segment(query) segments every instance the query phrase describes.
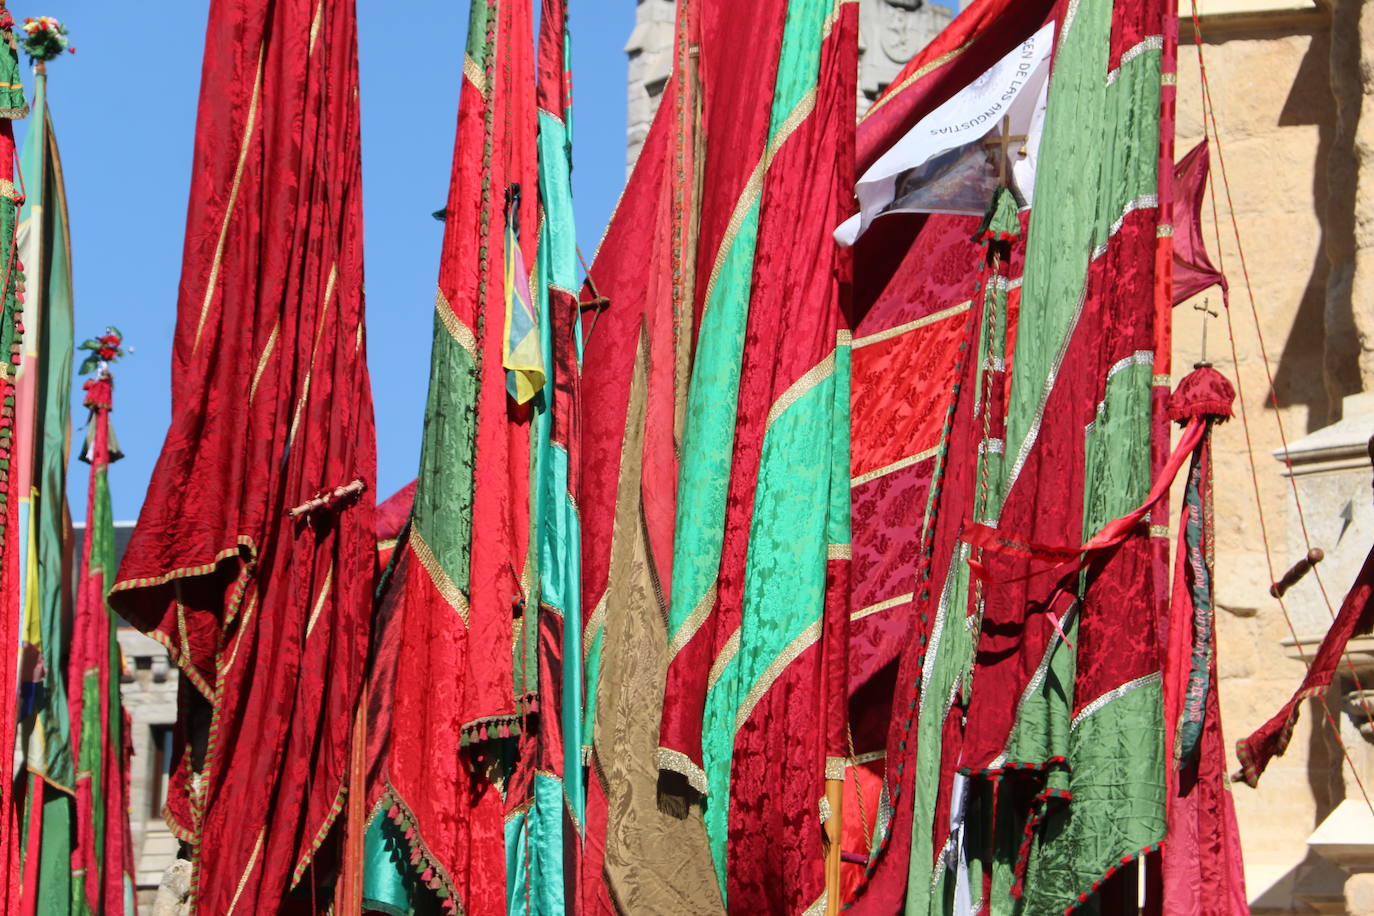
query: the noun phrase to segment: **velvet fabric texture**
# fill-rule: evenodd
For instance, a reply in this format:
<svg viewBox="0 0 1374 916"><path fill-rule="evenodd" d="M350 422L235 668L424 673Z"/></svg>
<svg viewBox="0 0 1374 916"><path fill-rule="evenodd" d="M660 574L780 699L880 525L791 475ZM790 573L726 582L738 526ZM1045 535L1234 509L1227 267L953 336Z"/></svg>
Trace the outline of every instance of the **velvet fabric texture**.
<svg viewBox="0 0 1374 916"><path fill-rule="evenodd" d="M292 886L313 881L312 860L340 811L353 712L363 675L374 572L375 436L365 347L356 24L353 2L216 0L210 8L172 368L172 423L109 602L123 617L163 643L184 676L166 819L193 856L192 911L210 913L278 911ZM300 518L287 510L357 480L362 492Z"/></svg>

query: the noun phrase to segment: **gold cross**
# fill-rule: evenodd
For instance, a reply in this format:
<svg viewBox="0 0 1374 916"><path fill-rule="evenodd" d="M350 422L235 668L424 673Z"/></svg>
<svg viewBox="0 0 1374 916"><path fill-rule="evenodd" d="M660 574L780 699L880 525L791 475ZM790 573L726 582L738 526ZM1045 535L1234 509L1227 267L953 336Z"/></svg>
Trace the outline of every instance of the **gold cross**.
<svg viewBox="0 0 1374 916"><path fill-rule="evenodd" d="M1010 145L1019 143L1018 158L1024 158L1027 154L1025 144L1028 138L1024 135L1011 135L1009 115L1003 117L1001 127L1001 136L984 138L983 145L997 149L999 184L1007 187L1007 171Z"/></svg>
<svg viewBox="0 0 1374 916"><path fill-rule="evenodd" d="M1201 338L1200 360L1193 368L1210 367L1211 363L1207 361L1207 341L1208 317L1217 317L1218 313L1210 308L1208 298L1204 298L1200 305L1194 304L1191 308L1202 313L1201 319L1202 323Z"/></svg>

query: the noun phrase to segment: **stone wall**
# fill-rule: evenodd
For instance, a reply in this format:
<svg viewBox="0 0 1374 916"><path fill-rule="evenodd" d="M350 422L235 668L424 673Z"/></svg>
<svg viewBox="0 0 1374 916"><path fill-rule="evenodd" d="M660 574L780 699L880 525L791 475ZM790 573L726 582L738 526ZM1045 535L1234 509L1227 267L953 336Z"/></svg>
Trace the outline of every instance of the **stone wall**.
<svg viewBox="0 0 1374 916"><path fill-rule="evenodd" d="M1342 146L1332 83L1342 80L1339 56L1333 58L1330 13L1313 5L1249 10L1232 1L1230 15L1203 17L1204 55L1222 148L1211 152L1221 229L1220 250L1214 239L1210 200L1204 204L1204 225L1214 258L1230 277L1234 359L1224 314L1208 320L1208 358L1230 377L1238 366L1254 455L1254 477L1240 417L1216 431L1216 553L1220 694L1228 745L1260 725L1286 701L1305 674L1302 652L1309 654L1331 620L1320 585L1335 604L1342 598L1369 546L1369 464L1362 454L1321 465L1327 446L1351 435L1320 432L1342 417L1343 398L1361 390L1359 351L1348 290L1350 246L1351 170ZM1347 795L1343 753L1317 701L1307 703L1287 754L1273 762L1256 789L1234 787L1250 897L1256 912L1309 912L1308 906L1341 908L1345 874L1307 842ZM1185 154L1203 136L1200 71L1190 18L1183 20L1179 59L1177 156ZM1268 571L1255 483L1278 574L1306 553L1301 521L1329 559L1288 596L1291 631L1277 602L1267 595ZM1174 379L1186 373L1200 356L1203 314L1187 303L1175 309ZM1221 183L1218 151L1225 157L1258 320L1254 317ZM1295 481L1302 492L1305 519L1298 518L1290 479L1272 453L1282 446L1278 422L1301 456ZM1330 707L1358 764L1365 766L1364 742L1333 698ZM1280 409L1274 410L1261 348L1261 332ZM1216 290L1203 295L1221 312Z"/></svg>
<svg viewBox="0 0 1374 916"><path fill-rule="evenodd" d="M122 627L118 634L128 671L121 685L121 699L130 719L133 750L130 779L130 815L139 903L145 908L151 904L153 894L166 868L175 860L178 844L162 817L158 801L163 798L163 775L154 743L156 727L169 727L175 723L177 715L178 673L162 646L132 628Z"/></svg>

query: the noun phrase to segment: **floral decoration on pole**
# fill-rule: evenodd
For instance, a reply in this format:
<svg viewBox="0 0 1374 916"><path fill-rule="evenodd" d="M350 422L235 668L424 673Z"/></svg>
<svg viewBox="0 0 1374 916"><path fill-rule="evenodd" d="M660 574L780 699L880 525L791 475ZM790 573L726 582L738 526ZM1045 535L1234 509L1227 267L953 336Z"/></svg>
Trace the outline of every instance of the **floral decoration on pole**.
<svg viewBox="0 0 1374 916"><path fill-rule="evenodd" d="M104 370L109 362L113 362L127 354L122 347L122 335L117 328L108 327L105 334L97 338L90 338L80 344L77 349L88 352L77 373L84 376L99 369Z"/></svg>
<svg viewBox="0 0 1374 916"><path fill-rule="evenodd" d="M22 28L24 34L19 43L31 60L37 63L44 63L57 57L64 51L75 53L76 48L69 46L68 29L55 17L47 16L25 18Z"/></svg>

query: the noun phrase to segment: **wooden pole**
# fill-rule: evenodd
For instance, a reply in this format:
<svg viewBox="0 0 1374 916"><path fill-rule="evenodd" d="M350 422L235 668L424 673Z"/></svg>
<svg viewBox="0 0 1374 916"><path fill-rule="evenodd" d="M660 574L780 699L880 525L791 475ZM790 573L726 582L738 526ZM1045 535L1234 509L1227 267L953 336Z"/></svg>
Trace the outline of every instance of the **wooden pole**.
<svg viewBox="0 0 1374 916"><path fill-rule="evenodd" d="M368 690L365 683L359 695L352 732L346 796L343 846L340 876L336 886L333 912L338 916L362 916L364 840L367 824L366 798L365 794Z"/></svg>
<svg viewBox="0 0 1374 916"><path fill-rule="evenodd" d="M824 826L827 842L825 858L825 877L826 899L825 916L839 916L841 909L841 876L843 824L843 800L844 780L827 779L826 784L826 796L830 809L830 816Z"/></svg>

